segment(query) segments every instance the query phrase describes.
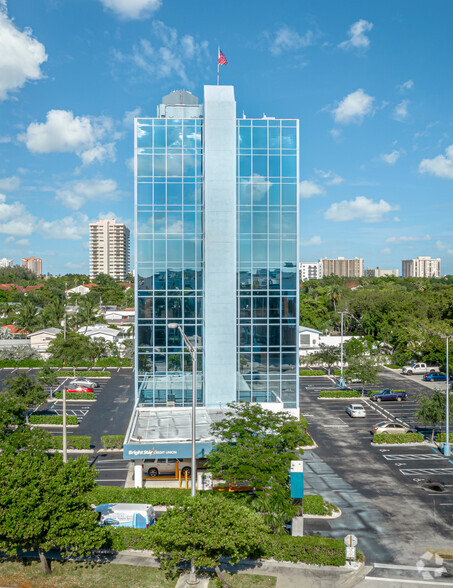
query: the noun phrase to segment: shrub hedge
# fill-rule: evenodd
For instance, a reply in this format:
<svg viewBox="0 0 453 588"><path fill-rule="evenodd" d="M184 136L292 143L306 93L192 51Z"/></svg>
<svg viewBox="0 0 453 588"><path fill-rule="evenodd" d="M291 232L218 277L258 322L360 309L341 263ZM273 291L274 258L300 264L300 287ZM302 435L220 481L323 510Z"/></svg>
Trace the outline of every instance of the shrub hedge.
<svg viewBox="0 0 453 588"><path fill-rule="evenodd" d="M333 371L333 375L341 375L341 369L334 369Z"/></svg>
<svg viewBox="0 0 453 588"><path fill-rule="evenodd" d="M308 422L306 418L302 415L300 415L299 420L300 424L304 429L308 429Z"/></svg>
<svg viewBox="0 0 453 588"><path fill-rule="evenodd" d="M333 512L338 511L338 507L330 503L322 498L322 496L314 495L305 495L302 500L303 500L303 508L304 514L323 515L331 515Z"/></svg>
<svg viewBox="0 0 453 588"><path fill-rule="evenodd" d="M324 391L320 391L319 398L357 398L361 396L361 392L356 390L326 390Z"/></svg>
<svg viewBox="0 0 453 588"><path fill-rule="evenodd" d="M377 434L376 432L373 437L373 442L379 444L400 444L405 443L424 442L424 436L420 433L383 433Z"/></svg>
<svg viewBox="0 0 453 588"><path fill-rule="evenodd" d="M337 566L346 565L344 540L318 536L293 537L288 535L280 536L270 535L268 539L262 546L261 556L267 559L271 558L280 561L302 562L307 564ZM109 537L105 547L119 551L130 549L152 550L153 538L153 528L147 529L120 528L109 528Z"/></svg>
<svg viewBox="0 0 453 588"><path fill-rule="evenodd" d="M338 566L346 565L344 540L325 537L315 536L305 536L301 537L285 535L283 536L269 536L269 540L263 547L263 556L266 558L272 558L278 561L290 561L295 563L300 562L308 564Z"/></svg>
<svg viewBox="0 0 453 588"><path fill-rule="evenodd" d="M436 441L439 442L446 442L446 433L438 433L436 437ZM453 443L453 436L450 432L449 437L449 444L452 443Z"/></svg>
<svg viewBox="0 0 453 588"><path fill-rule="evenodd" d="M93 377L111 377L111 375L110 371L94 370L88 370L84 371L76 371L76 377L82 377L86 378Z"/></svg>
<svg viewBox="0 0 453 588"><path fill-rule="evenodd" d="M96 397L94 393L84 392L78 392L74 393L66 393L66 398L68 401L72 399L73 400L96 400ZM54 397L58 399L62 399L63 397L63 392L55 392Z"/></svg>
<svg viewBox="0 0 453 588"><path fill-rule="evenodd" d="M88 493L89 502L97 505L107 503L113 503L117 502L126 503L147 503L156 506L182 505L190 496L190 490L170 488L124 488L111 486L96 486L93 490Z"/></svg>
<svg viewBox="0 0 453 588"><path fill-rule="evenodd" d="M314 444L312 437L307 433L302 433L301 436L301 440L300 447L306 446L310 446Z"/></svg>
<svg viewBox="0 0 453 588"><path fill-rule="evenodd" d="M63 415L37 415L33 414L35 415L30 415L29 420L30 424L44 424L63 425ZM78 425L77 416L71 415L66 416L67 425Z"/></svg>
<svg viewBox="0 0 453 588"><path fill-rule="evenodd" d="M131 367L131 360L115 357L106 357L104 358L97 359L96 366L101 367Z"/></svg>
<svg viewBox="0 0 453 588"><path fill-rule="evenodd" d="M305 495L302 500L303 506L303 510L304 514L324 515L324 501L322 496L316 495Z"/></svg>
<svg viewBox="0 0 453 588"><path fill-rule="evenodd" d="M107 449L122 449L124 441L125 435L105 435L101 436L101 440L102 448Z"/></svg>
<svg viewBox="0 0 453 588"><path fill-rule="evenodd" d="M91 436L84 436L69 435L67 438L67 449L90 449L91 443ZM52 436L51 442L54 449L63 449L63 438L60 436Z"/></svg>
<svg viewBox="0 0 453 588"><path fill-rule="evenodd" d="M314 370L306 369L300 369L299 371L299 375L302 376L315 376L324 375L326 374L326 370L320 369L312 369Z"/></svg>
<svg viewBox="0 0 453 588"><path fill-rule="evenodd" d="M389 364L385 366L389 368L392 369L402 369L403 366L396 364Z"/></svg>

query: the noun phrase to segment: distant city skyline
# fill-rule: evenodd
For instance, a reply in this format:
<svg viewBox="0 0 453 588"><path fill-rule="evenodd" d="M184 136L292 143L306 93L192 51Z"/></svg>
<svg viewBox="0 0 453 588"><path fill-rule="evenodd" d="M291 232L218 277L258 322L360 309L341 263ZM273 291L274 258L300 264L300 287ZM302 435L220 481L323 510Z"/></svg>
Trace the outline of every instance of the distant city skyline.
<svg viewBox="0 0 453 588"><path fill-rule="evenodd" d="M181 0L142 0L135 2L100 0L57 2L50 0L0 0L0 33L2 40L2 64L0 68L0 255L16 260L40 252L47 274L89 273L89 223L111 217L133 228L133 118L154 116L161 97L177 87L201 96L203 84L216 84L218 45L229 63L220 67L220 84L236 86L238 115L300 118L300 260L361 256L368 267L401 268L400 261L421 256L442 257L442 274L453 274L452 208L453 158L452 79L449 75L453 41L450 31L453 9L452 3L418 4L401 0L390 11L385 3L350 0L346 3L281 0L277 5L250 0L237 6L239 10L226 10L219 19L217 4L200 0L196 8Z"/></svg>

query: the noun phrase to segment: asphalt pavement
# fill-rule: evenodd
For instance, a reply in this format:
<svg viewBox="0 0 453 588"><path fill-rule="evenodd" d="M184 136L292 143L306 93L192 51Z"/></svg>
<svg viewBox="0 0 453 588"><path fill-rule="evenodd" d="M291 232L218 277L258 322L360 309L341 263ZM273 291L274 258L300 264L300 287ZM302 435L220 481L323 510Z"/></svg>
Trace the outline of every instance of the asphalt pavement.
<svg viewBox="0 0 453 588"><path fill-rule="evenodd" d="M364 404L367 414L365 418L350 418L345 411L350 400L318 400L319 390L339 388L331 377L301 377L300 382L300 410L308 419L310 432L318 445L318 449L306 453L304 458L307 462L307 481L316 493L321 493L326 498L339 505L343 512L342 518L327 522L308 522L307 531L339 537L349 529L359 538L359 547L365 554L368 565L375 565L372 575L378 583L386 581L398 574L422 581L420 569L428 567L429 555L436 552L453 557L453 460L446 458L434 447L427 445L413 446L371 447L373 425L380 421L398 419L411 425L417 423L414 414L417 407L415 396L427 388L416 379L400 377L390 372L384 372L376 389L385 388L407 389L409 399L402 402L391 401L377 404L367 399L353 400ZM442 564L435 564L436 570L444 567L443 576L435 577L433 581L448 577L452 580L453 568L446 557L442 557Z"/></svg>

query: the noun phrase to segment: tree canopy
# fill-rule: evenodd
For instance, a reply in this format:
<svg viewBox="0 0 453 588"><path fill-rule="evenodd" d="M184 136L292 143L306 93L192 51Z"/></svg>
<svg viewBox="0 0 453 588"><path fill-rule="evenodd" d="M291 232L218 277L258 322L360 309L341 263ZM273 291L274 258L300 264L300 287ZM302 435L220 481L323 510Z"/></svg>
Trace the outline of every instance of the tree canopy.
<svg viewBox="0 0 453 588"><path fill-rule="evenodd" d="M275 484L288 485L290 459L298 459L296 451L302 440L302 430L298 421L286 412L272 412L264 409L260 406L247 403L233 403L228 405L230 409L223 420L212 425L211 429L216 441L213 449L208 456L208 468L213 474L230 483L245 482L252 487L261 488Z"/></svg>

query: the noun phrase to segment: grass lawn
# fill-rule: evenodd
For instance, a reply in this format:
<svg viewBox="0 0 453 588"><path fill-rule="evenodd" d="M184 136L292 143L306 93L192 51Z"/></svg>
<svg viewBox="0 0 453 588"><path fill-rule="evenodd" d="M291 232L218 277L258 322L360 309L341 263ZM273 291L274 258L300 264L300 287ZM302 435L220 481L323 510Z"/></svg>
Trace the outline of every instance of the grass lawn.
<svg viewBox="0 0 453 588"><path fill-rule="evenodd" d="M176 581L166 578L165 573L158 569L149 567L109 564L99 564L91 562L78 563L74 562L60 562L52 561L52 574L47 576L43 573L40 563L34 560L14 561L0 560L0 587L17 588L93 588L99 586L103 588L174 588ZM225 573L225 577L233 588L276 588L276 578L268 576L248 575L233 575ZM210 588L216 588L219 584L214 576L209 584Z"/></svg>

